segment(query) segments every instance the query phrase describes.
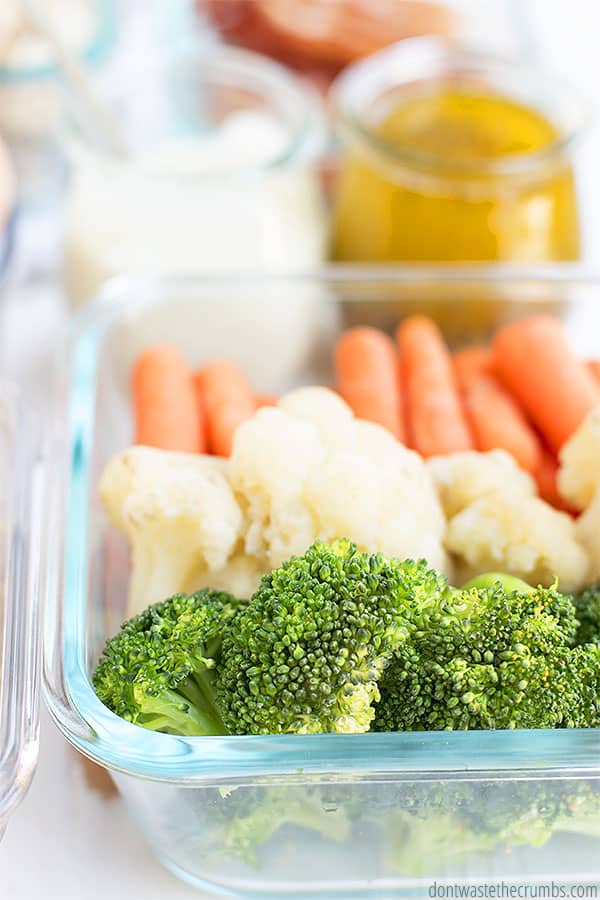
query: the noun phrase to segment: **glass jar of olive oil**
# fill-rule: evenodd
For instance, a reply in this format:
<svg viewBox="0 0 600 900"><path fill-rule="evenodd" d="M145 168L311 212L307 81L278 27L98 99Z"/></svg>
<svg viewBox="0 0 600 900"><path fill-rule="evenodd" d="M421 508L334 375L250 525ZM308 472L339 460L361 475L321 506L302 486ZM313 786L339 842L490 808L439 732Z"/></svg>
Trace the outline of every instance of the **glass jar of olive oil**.
<svg viewBox="0 0 600 900"><path fill-rule="evenodd" d="M335 82L332 93L343 149L334 202L333 257L340 261L506 261L533 262L577 260L580 253L579 224L571 159L573 144L583 124L583 109L570 92L536 68L460 49L441 39L421 38L402 42L347 69Z"/></svg>

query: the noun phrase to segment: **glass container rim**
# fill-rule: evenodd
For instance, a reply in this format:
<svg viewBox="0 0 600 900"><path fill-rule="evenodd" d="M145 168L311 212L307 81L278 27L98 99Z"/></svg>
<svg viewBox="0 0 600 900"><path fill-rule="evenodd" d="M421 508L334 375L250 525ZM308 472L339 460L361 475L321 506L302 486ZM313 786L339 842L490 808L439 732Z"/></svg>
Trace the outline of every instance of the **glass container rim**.
<svg viewBox="0 0 600 900"><path fill-rule="evenodd" d="M110 769L141 778L179 784L226 783L240 778L305 777L343 778L374 777L378 774L451 778L479 777L510 778L523 771L527 777L575 777L576 771L600 778L600 729L578 730L450 732L411 732L390 734L182 737L149 731L120 719L103 705L93 690L86 666L87 529L89 493L91 486L90 456L95 416L93 400L98 356L105 336L122 318L168 302L152 296L163 288L168 296L183 300L199 287L239 285L240 273L158 279L122 277L108 284L91 305L76 316L69 342L70 348L67 457L70 467L67 502L65 554L60 563L64 577L62 632L46 619L44 694L52 717L67 739L83 754ZM405 284L434 280L444 274L455 282L499 278L502 284L541 279L554 284L600 284L600 273L585 272L579 265L554 265L533 267L464 265L383 267L337 266L294 275L243 274L244 284L262 285L313 280L334 286L351 280ZM52 666L57 657L65 699L61 699Z"/></svg>
<svg viewBox="0 0 600 900"><path fill-rule="evenodd" d="M342 135L346 134L369 153L395 165L403 166L408 170L445 178L466 177L475 180L493 177L527 176L536 173L540 168L564 157L577 143L592 123L595 111L569 83L537 65L518 59L459 44L447 38L426 36L406 39L358 61L345 69L332 83L329 96ZM363 80L370 83L387 67L391 69L410 54L422 59L425 64L441 63L447 73L460 73L461 66L467 65L484 72L513 73L517 68L523 73L523 77L543 81L549 98L554 90L567 96L576 108L576 123L567 128L561 128L557 137L539 150L507 155L489 159L453 159L449 161L439 154L416 150L408 146L401 146L374 133L352 101Z"/></svg>
<svg viewBox="0 0 600 900"><path fill-rule="evenodd" d="M295 123L289 130L283 150L261 164L237 168L229 172L217 173L211 172L173 175L136 170L136 153L130 159L120 160L109 150L100 146L87 138L69 107L64 120L63 136L65 141L74 151L74 156L87 152L92 154L95 162L118 171L130 171L143 180L163 182L200 183L205 182L218 183L223 180L276 171L297 160L310 161L315 158L324 146L326 129L322 102L316 90L302 81L292 72L276 61L249 50L220 44L203 47L201 56L196 45L186 44L178 47L166 56L151 61L145 60L136 72L136 77L120 83L117 96L121 96L135 85L144 84L144 73L155 67L165 70L192 61L206 84L232 86L264 92L273 91L285 100L286 108L294 111Z"/></svg>

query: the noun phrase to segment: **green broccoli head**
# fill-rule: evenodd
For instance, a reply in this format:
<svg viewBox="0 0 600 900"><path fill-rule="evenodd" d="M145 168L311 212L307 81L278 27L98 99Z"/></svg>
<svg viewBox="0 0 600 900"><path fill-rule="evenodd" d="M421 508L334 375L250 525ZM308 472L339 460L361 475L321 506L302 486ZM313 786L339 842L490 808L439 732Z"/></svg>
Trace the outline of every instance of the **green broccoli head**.
<svg viewBox="0 0 600 900"><path fill-rule="evenodd" d="M285 829L301 829L300 840L306 840L307 834L312 832L327 842L341 843L349 839L351 828L350 816L343 804L327 802L327 788L323 786L312 787L305 784L299 786L289 785L261 787L241 787L225 793L212 813L214 818L221 818L223 823L214 833L214 844L216 852L225 858L238 859L250 866L259 868L261 862L260 853L266 843Z"/></svg>
<svg viewBox="0 0 600 900"><path fill-rule="evenodd" d="M216 704L214 686L216 665L220 656L223 631L247 603L223 592L206 589L191 595L178 594L153 606L124 623L119 633L108 641L93 676L94 687L100 700L114 712L125 719L149 729L188 736L226 733Z"/></svg>
<svg viewBox="0 0 600 900"><path fill-rule="evenodd" d="M419 605L418 594L431 595L446 588L446 581L423 562L388 561L379 554L360 553L350 541L338 541L330 545L317 541L302 557L295 557L264 578L252 601L225 636L218 691L225 723L232 732L251 734L281 733L368 732L379 695L378 682L393 650L407 639L409 623Z"/></svg>
<svg viewBox="0 0 600 900"><path fill-rule="evenodd" d="M474 855L508 852L518 845L541 847L558 831L567 831L593 837L600 835L600 791L596 780L566 779L534 779L475 781L457 779L443 782L413 782L392 790L393 807L379 817L388 839L386 860L390 866L406 875L421 876L431 873L433 863L437 872L458 874Z"/></svg>
<svg viewBox="0 0 600 900"><path fill-rule="evenodd" d="M568 654L566 683L568 687L569 707L562 723L563 727L576 728L593 728L600 727L600 643L578 645Z"/></svg>
<svg viewBox="0 0 600 900"><path fill-rule="evenodd" d="M380 683L381 699L376 710L375 729L380 731L526 728L562 727L573 720L573 709L581 710L577 720L590 725L594 722L592 714L585 716L586 701L579 675L584 669L589 681L598 664L589 654L578 661L571 646L576 627L575 610L572 602L554 588L536 588L533 592L506 591L499 582L488 588L441 594L436 605L427 610L418 630L413 633L410 640L399 646Z"/></svg>
<svg viewBox="0 0 600 900"><path fill-rule="evenodd" d="M579 625L575 639L576 644L593 643L600 643L600 580L575 594L573 598Z"/></svg>

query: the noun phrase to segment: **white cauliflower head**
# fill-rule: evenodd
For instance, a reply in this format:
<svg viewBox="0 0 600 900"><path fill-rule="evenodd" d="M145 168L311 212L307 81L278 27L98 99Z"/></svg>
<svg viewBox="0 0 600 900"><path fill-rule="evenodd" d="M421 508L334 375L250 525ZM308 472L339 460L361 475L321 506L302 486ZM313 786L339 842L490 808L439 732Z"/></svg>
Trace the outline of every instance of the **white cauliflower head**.
<svg viewBox="0 0 600 900"><path fill-rule="evenodd" d="M316 539L351 538L362 549L403 557L426 557L431 565L445 569L446 558L442 545L445 520L427 471L421 457L403 447L383 428L354 418L350 409L338 395L324 388L303 388L281 399L278 409L262 409L237 430L230 466L230 479L250 521L245 544L248 554L265 554L271 567L278 566L291 555L301 553Z"/></svg>
<svg viewBox="0 0 600 900"><path fill-rule="evenodd" d="M441 502L447 516L451 517L480 498L500 490L522 495L533 496L536 492L535 482L531 476L520 468L512 455L499 449L486 452L467 451L444 456L430 458L427 463L436 485Z"/></svg>
<svg viewBox="0 0 600 900"><path fill-rule="evenodd" d="M249 556L241 549L230 558L222 568L209 571L203 566L196 570L191 572L189 579L182 587L183 592L190 593L207 586L219 590L225 591L236 597L249 599L257 589L261 578L269 570L264 560Z"/></svg>
<svg viewBox="0 0 600 900"><path fill-rule="evenodd" d="M308 387L298 389L282 397L278 404L279 408L295 419L308 422L315 426L321 443L328 450L343 450L353 446L355 439L354 425L355 419L351 409L340 396L331 390L320 387Z"/></svg>
<svg viewBox="0 0 600 900"><path fill-rule="evenodd" d="M348 448L330 456L322 467L312 473L307 486L307 495L312 507L316 510L319 523L319 536L326 540L348 535L363 549L382 552L389 556L426 558L432 566L447 571L447 560L442 547L445 522L431 479L420 456L404 447L384 428L376 424L356 419L354 423L354 440Z"/></svg>
<svg viewBox="0 0 600 900"><path fill-rule="evenodd" d="M485 495L463 509L449 521L445 547L456 556L458 574L461 582L486 571L504 571L534 584L550 585L557 576L561 590L570 591L579 588L585 581L588 564L587 554L577 539L574 521L570 516L554 509L539 498L527 495L496 491Z"/></svg>
<svg viewBox="0 0 600 900"><path fill-rule="evenodd" d="M591 504L600 486L600 406L588 416L559 453L560 465L558 476L558 487L561 495L579 509L584 509Z"/></svg>
<svg viewBox="0 0 600 900"><path fill-rule="evenodd" d="M311 470L323 464L325 453L315 426L308 422L294 418L279 408L263 408L239 427L236 433L229 468L230 483L246 509L248 523L245 538L245 549L249 555L267 558L272 569L292 555L303 553L316 537L316 526L310 509L305 502L304 486Z"/></svg>
<svg viewBox="0 0 600 900"><path fill-rule="evenodd" d="M576 526L576 532L579 540L588 553L589 559L589 567L586 580L588 583L600 579L600 490L597 490L590 504L577 521Z"/></svg>
<svg viewBox="0 0 600 900"><path fill-rule="evenodd" d="M112 522L129 540L132 556L132 571L128 605L129 615L134 615L149 605L186 588L193 574L223 570L244 530L244 518L223 471L223 461L214 458L171 452L136 446L113 458L106 467L100 483L100 494Z"/></svg>
<svg viewBox="0 0 600 900"><path fill-rule="evenodd" d="M501 449L485 453L467 452L428 460L443 506L449 519L445 541L446 549L452 554L456 567L457 579L460 583L486 571L504 571L530 582L548 585L557 577L563 590L572 590L584 584L588 562L586 551L579 543L574 522L569 516L556 510L538 497L534 480L519 467L511 455Z"/></svg>
<svg viewBox="0 0 600 900"><path fill-rule="evenodd" d="M588 416L560 452L560 466L558 476L558 486L562 495L576 507L584 511L577 522L576 529L579 540L588 552L590 563L586 581L592 581L600 578L600 406Z"/></svg>

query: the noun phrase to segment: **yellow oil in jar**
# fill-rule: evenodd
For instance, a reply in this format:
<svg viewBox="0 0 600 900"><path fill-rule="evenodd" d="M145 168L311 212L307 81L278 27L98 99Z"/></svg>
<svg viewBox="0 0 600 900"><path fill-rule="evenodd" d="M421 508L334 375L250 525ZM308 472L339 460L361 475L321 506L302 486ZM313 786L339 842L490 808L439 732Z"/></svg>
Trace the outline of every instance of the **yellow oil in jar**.
<svg viewBox="0 0 600 900"><path fill-rule="evenodd" d="M529 262L578 259L580 250L577 208L573 176L569 163L556 151L557 129L542 114L515 101L494 94L470 93L450 89L408 96L374 127L366 142L369 150L352 142L342 161L336 188L333 237L333 258L343 261L421 261L496 260Z"/></svg>

